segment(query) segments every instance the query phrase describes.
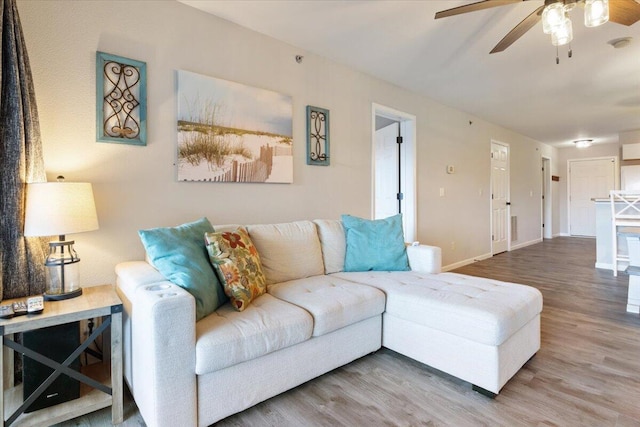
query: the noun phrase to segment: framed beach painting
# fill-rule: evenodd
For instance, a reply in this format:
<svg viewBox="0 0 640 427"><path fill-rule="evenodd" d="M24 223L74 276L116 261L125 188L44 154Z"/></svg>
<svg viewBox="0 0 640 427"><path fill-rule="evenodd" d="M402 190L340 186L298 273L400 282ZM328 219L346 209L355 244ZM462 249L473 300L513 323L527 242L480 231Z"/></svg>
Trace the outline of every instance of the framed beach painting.
<svg viewBox="0 0 640 427"><path fill-rule="evenodd" d="M180 70L177 72L178 94L177 143L177 176L180 181L279 183L293 183L292 132L292 100L290 96L229 81Z"/></svg>

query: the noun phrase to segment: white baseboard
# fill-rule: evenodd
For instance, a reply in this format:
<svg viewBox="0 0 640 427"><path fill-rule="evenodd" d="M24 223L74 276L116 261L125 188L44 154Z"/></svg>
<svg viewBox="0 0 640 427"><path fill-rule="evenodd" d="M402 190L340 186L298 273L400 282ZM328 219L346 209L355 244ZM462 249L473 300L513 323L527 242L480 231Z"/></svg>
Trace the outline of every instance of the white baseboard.
<svg viewBox="0 0 640 427"><path fill-rule="evenodd" d="M450 271L473 263L479 261L490 258L493 256L491 253L486 253L481 255L471 258L456 262L442 267L442 271ZM517 245L511 246L510 251L516 250L521 248L539 243L543 241L542 237L534 240L527 242L522 243Z"/></svg>
<svg viewBox="0 0 640 427"><path fill-rule="evenodd" d="M596 262L595 264L595 268L600 269L610 270L613 271L613 265L612 263L600 262ZM625 271L628 266L628 262L626 261L619 261L618 264L618 271Z"/></svg>
<svg viewBox="0 0 640 427"><path fill-rule="evenodd" d="M585 238L594 239L597 237L595 236L584 236L572 235L569 233L561 233L557 235L554 235L554 237L568 237Z"/></svg>
<svg viewBox="0 0 640 427"><path fill-rule="evenodd" d="M473 263L479 261L493 257L491 253L487 253L485 254L464 260L451 264L442 267L442 271L449 271L468 265Z"/></svg>
<svg viewBox="0 0 640 427"><path fill-rule="evenodd" d="M542 238L538 238L530 241L511 246L510 251L515 250L532 245L542 242L543 240Z"/></svg>

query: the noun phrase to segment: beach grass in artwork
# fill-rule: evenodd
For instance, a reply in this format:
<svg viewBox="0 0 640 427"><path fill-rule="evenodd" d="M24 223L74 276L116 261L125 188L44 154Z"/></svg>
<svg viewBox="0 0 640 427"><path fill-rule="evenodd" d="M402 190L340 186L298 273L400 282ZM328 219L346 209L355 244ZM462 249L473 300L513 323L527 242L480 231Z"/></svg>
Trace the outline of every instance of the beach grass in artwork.
<svg viewBox="0 0 640 427"><path fill-rule="evenodd" d="M177 135L178 181L291 183L293 179L292 136L292 98L279 93L185 71L178 71L178 106Z"/></svg>

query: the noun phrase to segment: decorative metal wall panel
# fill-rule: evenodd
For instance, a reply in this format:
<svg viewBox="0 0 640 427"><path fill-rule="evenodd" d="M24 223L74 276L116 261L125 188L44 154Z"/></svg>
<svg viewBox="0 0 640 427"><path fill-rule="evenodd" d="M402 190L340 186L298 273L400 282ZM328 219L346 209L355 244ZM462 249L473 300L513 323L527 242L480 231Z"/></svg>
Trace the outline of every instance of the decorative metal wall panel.
<svg viewBox="0 0 640 427"><path fill-rule="evenodd" d="M330 163L329 150L330 146L329 135L329 110L317 107L306 106L307 118L307 165L313 165L328 166Z"/></svg>
<svg viewBox="0 0 640 427"><path fill-rule="evenodd" d="M146 145L146 63L125 58L97 51L96 58L96 79L97 141L137 145Z"/></svg>

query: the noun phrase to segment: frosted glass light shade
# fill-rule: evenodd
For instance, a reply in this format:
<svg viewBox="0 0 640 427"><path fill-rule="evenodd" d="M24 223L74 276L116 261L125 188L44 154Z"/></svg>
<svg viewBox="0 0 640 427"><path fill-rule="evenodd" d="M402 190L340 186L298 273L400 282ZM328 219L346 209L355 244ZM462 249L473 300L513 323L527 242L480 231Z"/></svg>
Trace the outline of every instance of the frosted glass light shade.
<svg viewBox="0 0 640 427"><path fill-rule="evenodd" d="M99 228L91 183L53 182L33 183L27 185L25 224L24 236L47 236L64 235L95 230Z"/></svg>
<svg viewBox="0 0 640 427"><path fill-rule="evenodd" d="M592 139L581 139L583 140L578 140L574 141L575 144L577 148L587 148L591 146L593 141Z"/></svg>
<svg viewBox="0 0 640 427"><path fill-rule="evenodd" d="M609 4L608 0L585 0L584 22L586 27L595 27L601 25L609 21Z"/></svg>
<svg viewBox="0 0 640 427"><path fill-rule="evenodd" d="M551 36L552 40L552 44L555 46L560 46L565 45L572 41L573 37L572 28L572 23L570 19L566 18L564 25L558 27L552 32Z"/></svg>
<svg viewBox="0 0 640 427"><path fill-rule="evenodd" d="M558 2L547 5L544 9L542 13L542 17L543 31L546 34L552 34L557 27L562 26L566 18L565 15L565 10L563 2Z"/></svg>

